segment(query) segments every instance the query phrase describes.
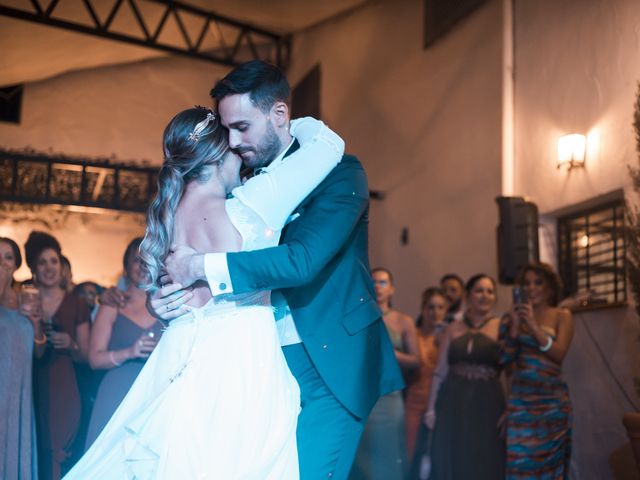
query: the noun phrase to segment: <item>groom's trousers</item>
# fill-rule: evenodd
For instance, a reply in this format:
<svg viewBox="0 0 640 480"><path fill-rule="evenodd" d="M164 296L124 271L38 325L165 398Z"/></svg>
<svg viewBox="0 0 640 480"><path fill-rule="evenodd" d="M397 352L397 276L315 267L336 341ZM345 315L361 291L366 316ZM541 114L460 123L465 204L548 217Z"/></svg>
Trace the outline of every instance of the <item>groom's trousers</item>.
<svg viewBox="0 0 640 480"><path fill-rule="evenodd" d="M366 419L360 419L349 412L334 396L318 373L302 343L283 347L283 351L290 369L298 382L301 393L301 412L298 419L297 432L297 441L301 480L331 479L336 480L347 480L351 468Z"/></svg>

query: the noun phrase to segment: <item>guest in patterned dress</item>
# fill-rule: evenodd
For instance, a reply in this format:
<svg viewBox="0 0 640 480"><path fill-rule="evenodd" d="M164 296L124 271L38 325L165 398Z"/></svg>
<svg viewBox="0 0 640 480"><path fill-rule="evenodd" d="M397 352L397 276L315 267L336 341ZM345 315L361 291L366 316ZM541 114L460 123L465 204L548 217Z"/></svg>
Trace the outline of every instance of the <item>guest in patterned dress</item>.
<svg viewBox="0 0 640 480"><path fill-rule="evenodd" d="M379 398L368 419L359 445L354 464L349 477L350 480L404 480L409 470L406 447L404 401L401 391L396 391ZM389 270L382 268L372 269L372 274L377 303L382 311L384 323L395 350L396 358L405 376L420 367L419 350L415 325L411 317L391 307L391 299L394 293L393 278Z"/></svg>
<svg viewBox="0 0 640 480"><path fill-rule="evenodd" d="M505 325L508 329L505 353L506 360L512 362L506 421L507 437L507 479L537 478L550 479L564 479L569 478L571 446L571 423L572 411L568 388L561 375L561 364L569 348L573 334L573 322L570 311L557 307L561 290L560 279L549 265L542 263L533 263L524 268L519 275L519 284L524 288L528 301L514 305L511 314L505 318Z"/></svg>
<svg viewBox="0 0 640 480"><path fill-rule="evenodd" d="M160 338L162 325L146 309L146 292L137 286L145 280L142 275L139 248L142 236L131 241L125 252L123 260L124 269L129 285L124 294L127 299L126 306L119 308L106 305L100 306L91 334L89 354L89 361L92 368L108 370L99 387L89 424L86 442L87 450L103 429L129 390Z"/></svg>

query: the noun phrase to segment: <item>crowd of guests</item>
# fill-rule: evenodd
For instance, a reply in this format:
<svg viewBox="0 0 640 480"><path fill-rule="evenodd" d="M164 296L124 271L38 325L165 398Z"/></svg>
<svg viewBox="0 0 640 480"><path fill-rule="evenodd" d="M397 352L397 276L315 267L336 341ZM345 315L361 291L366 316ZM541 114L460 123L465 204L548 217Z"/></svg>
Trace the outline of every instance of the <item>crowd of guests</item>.
<svg viewBox="0 0 640 480"><path fill-rule="evenodd" d="M570 311L558 307L562 284L553 269L544 263L532 263L521 271L517 283L520 288L509 313L496 313L496 282L490 276L478 273L465 282L456 274L443 275L439 286L429 287L422 294L420 315L415 319L393 308L394 282L391 271L378 267L371 272L377 299L389 337L406 380L406 389L380 397L365 427L349 479L467 479L568 478L571 448L571 407L567 386L561 376L561 366L571 342L573 327ZM162 334L162 326L146 309L146 293L138 287L142 274L138 248L142 238L133 239L124 253L120 293L111 289L112 301L97 307L97 299L103 289L93 281L73 285L71 267L56 239L48 233L33 231L24 246L25 259L33 278L18 284L13 277L23 260L20 247L10 238L0 238L0 353L4 360L0 373L0 399L7 421L0 425L0 438L5 454L0 466L0 478L58 480L92 444L126 394Z"/></svg>
<svg viewBox="0 0 640 480"><path fill-rule="evenodd" d="M381 398L374 408L365 428L350 479L490 480L509 479L565 479L569 477L571 448L571 406L567 385L562 379L561 366L572 340L573 326L570 310L558 307L562 289L559 277L549 265L538 262L527 265L519 274L511 310L502 314L496 312L496 281L486 274L476 274L465 282L456 274L443 275L439 286L427 288L422 295L420 316L415 320L392 308L393 280L391 272L383 268L373 269L372 274L378 303L383 313L383 319L405 377L406 389Z"/></svg>
<svg viewBox="0 0 640 480"><path fill-rule="evenodd" d="M25 259L33 278L18 284L13 276L22 263L21 249L11 238L0 238L0 353L4 360L0 373L0 401L5 422L0 423L0 440L5 454L0 463L0 478L12 479L57 480L75 463L96 438L126 394L161 335L161 325L146 309L146 293L137 287L142 277L138 249L141 238L133 239L123 255L123 276L120 286L124 300L120 307L98 306L96 300L102 288L94 282L73 285L70 264L56 238L46 233L33 231L24 246Z"/></svg>

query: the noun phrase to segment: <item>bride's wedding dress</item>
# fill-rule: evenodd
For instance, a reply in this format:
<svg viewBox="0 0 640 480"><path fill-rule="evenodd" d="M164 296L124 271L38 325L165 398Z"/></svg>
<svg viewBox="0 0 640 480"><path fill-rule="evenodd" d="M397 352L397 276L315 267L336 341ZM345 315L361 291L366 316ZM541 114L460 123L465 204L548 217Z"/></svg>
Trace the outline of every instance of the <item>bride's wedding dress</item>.
<svg viewBox="0 0 640 480"><path fill-rule="evenodd" d="M268 290L255 293L214 297L204 306L171 322L131 389L97 440L64 480L125 479L210 479L223 480L235 479L276 480L299 478L296 443L296 424L300 406L298 385L288 368L280 345ZM225 201L226 213L243 239L242 250L262 249L278 244L280 230L293 209L330 171L340 160L344 149L343 141L325 126L314 120L317 126L311 140L267 173L254 177L233 192L235 196Z"/></svg>

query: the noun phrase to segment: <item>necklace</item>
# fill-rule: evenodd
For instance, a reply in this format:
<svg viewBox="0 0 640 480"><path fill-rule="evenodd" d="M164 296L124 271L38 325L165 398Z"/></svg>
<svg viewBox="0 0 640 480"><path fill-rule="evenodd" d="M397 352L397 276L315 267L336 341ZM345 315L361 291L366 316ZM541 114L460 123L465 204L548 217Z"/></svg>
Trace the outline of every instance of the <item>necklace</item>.
<svg viewBox="0 0 640 480"><path fill-rule="evenodd" d="M473 351L474 347L474 341L476 336L478 332L491 318L491 316L483 320L479 325L475 326L471 321L467 315L465 314L463 318L463 321L468 328L471 332L470 338L468 340L466 349L467 355L471 355Z"/></svg>

